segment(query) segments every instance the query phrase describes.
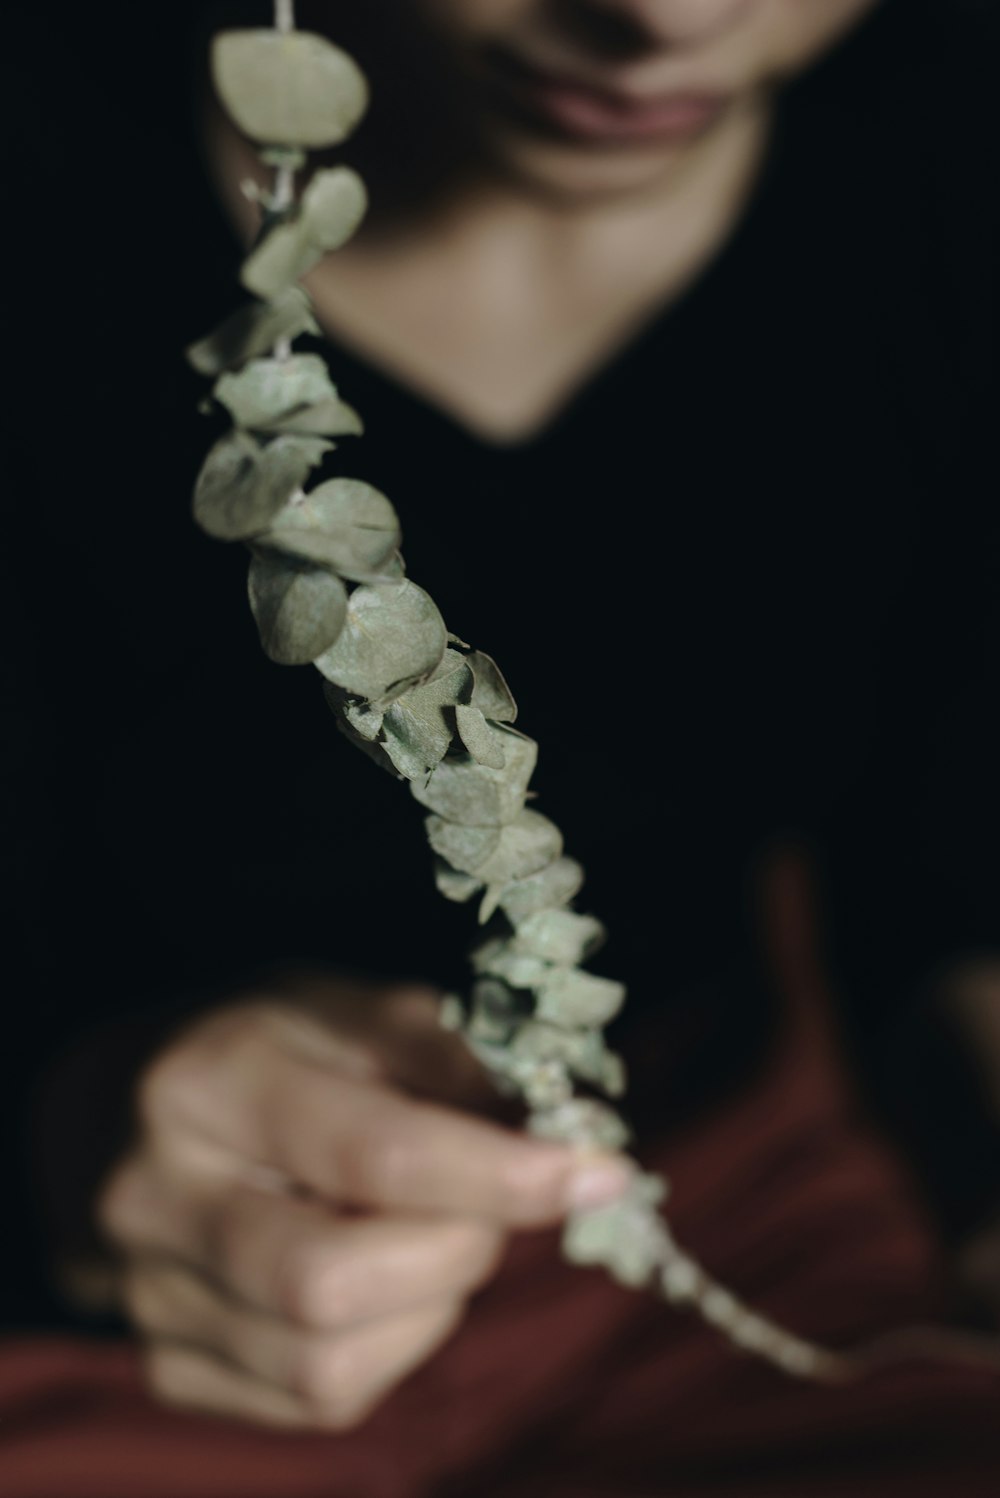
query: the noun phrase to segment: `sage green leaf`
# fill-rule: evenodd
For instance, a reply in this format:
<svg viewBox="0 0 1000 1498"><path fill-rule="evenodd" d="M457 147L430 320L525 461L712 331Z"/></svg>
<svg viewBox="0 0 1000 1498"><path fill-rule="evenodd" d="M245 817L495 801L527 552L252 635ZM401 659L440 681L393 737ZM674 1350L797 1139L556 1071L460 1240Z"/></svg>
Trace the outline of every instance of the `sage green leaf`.
<svg viewBox="0 0 1000 1498"><path fill-rule="evenodd" d="M504 747L499 735L492 729L479 709L471 705L459 707L456 711L458 732L465 746L477 763L493 769L502 769L504 765Z"/></svg>
<svg viewBox="0 0 1000 1498"><path fill-rule="evenodd" d="M471 950L470 959L473 971L479 974L487 974L500 979L514 989L528 989L542 983L547 977L550 970L544 962L535 957L518 955L504 938L493 937Z"/></svg>
<svg viewBox="0 0 1000 1498"><path fill-rule="evenodd" d="M565 1068L558 1062L535 1063L531 1062L522 1062L517 1064L513 1074L519 1083L524 1097L530 1109L549 1111L571 1100L573 1092L572 1083Z"/></svg>
<svg viewBox="0 0 1000 1498"><path fill-rule="evenodd" d="M567 1220L562 1237L562 1249L566 1258L577 1264L600 1264L606 1267L618 1282L632 1288L643 1286L668 1259L673 1244L664 1223L641 1189L645 1178L637 1173L637 1180L632 1182L624 1195L606 1206L584 1209L572 1213Z"/></svg>
<svg viewBox="0 0 1000 1498"><path fill-rule="evenodd" d="M596 918L563 909L547 909L526 917L517 927L511 946L519 953L539 957L554 965L575 966L598 949L606 937L606 930Z"/></svg>
<svg viewBox="0 0 1000 1498"><path fill-rule="evenodd" d="M494 660L483 652L475 651L468 656L468 663L474 673L475 687L472 698L472 705L480 710L484 717L495 722L513 723L516 719L517 707L506 681Z"/></svg>
<svg viewBox="0 0 1000 1498"><path fill-rule="evenodd" d="M624 1088L624 1065L619 1055L608 1048L602 1034L596 1029L564 1027L533 1018L521 1024L510 1046L512 1054L540 1060L559 1060L569 1067L577 1077L596 1085L610 1095L619 1096Z"/></svg>
<svg viewBox="0 0 1000 1498"><path fill-rule="evenodd" d="M327 701L335 715L338 730L357 748L363 752L381 768L387 771L397 780L401 778L379 743L370 741L358 734L344 715L340 703L327 691Z"/></svg>
<svg viewBox="0 0 1000 1498"><path fill-rule="evenodd" d="M478 979L473 988L469 1031L475 1039L495 1044L505 1042L514 1023L517 1007L515 996L506 984L491 977Z"/></svg>
<svg viewBox="0 0 1000 1498"><path fill-rule="evenodd" d="M378 575L381 567L394 556L400 537L398 519L390 501L376 489L360 480L337 478L321 484L308 494L297 497L276 516L266 538L266 544L293 555L324 564L352 581L367 581Z"/></svg>
<svg viewBox="0 0 1000 1498"><path fill-rule="evenodd" d="M506 882L532 874L559 857L562 851L562 835L555 823L539 813L525 808L514 821L501 827L498 845L475 871L478 877L488 884Z"/></svg>
<svg viewBox="0 0 1000 1498"><path fill-rule="evenodd" d="M345 700L342 710L349 724L361 737L370 742L374 742L380 734L384 715L380 710L374 709L368 704Z"/></svg>
<svg viewBox="0 0 1000 1498"><path fill-rule="evenodd" d="M255 141L314 149L334 145L344 140L364 114L368 100L367 82L353 59L323 36L307 31L278 32L274 29L243 29L222 31L213 38L211 49L211 74L218 96L238 128Z"/></svg>
<svg viewBox="0 0 1000 1498"><path fill-rule="evenodd" d="M500 840L500 829L496 827L464 827L449 823L436 816L431 816L424 821L429 841L434 852L454 868L465 875L472 875L497 847ZM484 882L477 877L475 888Z"/></svg>
<svg viewBox="0 0 1000 1498"><path fill-rule="evenodd" d="M538 1018L568 1026L603 1026L620 1010L625 998L625 985L572 968L552 968L544 981L536 990L538 999L536 1011Z"/></svg>
<svg viewBox="0 0 1000 1498"><path fill-rule="evenodd" d="M389 706L384 715L385 750L399 770L411 781L423 776L443 759L451 745L454 734L453 713L448 711L472 691L472 675L462 656L453 650L447 650L441 663L427 682L406 692Z"/></svg>
<svg viewBox="0 0 1000 1498"><path fill-rule="evenodd" d="M346 623L335 645L314 662L323 675L346 691L368 700L390 700L431 675L444 655L447 633L443 619L429 595L410 581L357 587L349 599Z"/></svg>
<svg viewBox="0 0 1000 1498"><path fill-rule="evenodd" d="M289 561L281 557L257 555L251 561L248 580L249 599L266 654L277 663L293 665L308 663L330 646L336 638L346 617L347 593L342 580L327 570Z"/></svg>
<svg viewBox="0 0 1000 1498"><path fill-rule="evenodd" d="M439 765L426 783L412 786L412 794L420 803L449 821L471 827L478 826L497 827L515 820L523 809L529 783L537 762L537 743L513 730L501 729L496 731L504 746L504 764L502 769L493 769L478 764L470 758L448 759Z"/></svg>
<svg viewBox="0 0 1000 1498"><path fill-rule="evenodd" d="M304 407L274 422L269 430L280 433L325 436L362 435L363 425L356 411L336 396Z"/></svg>
<svg viewBox="0 0 1000 1498"><path fill-rule="evenodd" d="M288 286L270 303L255 302L239 309L204 338L190 345L185 352L189 363L199 372L207 376L214 376L268 352L282 339L291 340L305 332L318 335L321 330L312 314L308 296L300 286Z"/></svg>
<svg viewBox="0 0 1000 1498"><path fill-rule="evenodd" d="M525 808L514 821L501 827L466 827L447 822L438 816L430 816L425 823L433 850L463 872L474 874L483 883L509 882L513 878L524 877L536 871L560 855L562 844L561 834L555 824L540 814Z"/></svg>
<svg viewBox="0 0 1000 1498"><path fill-rule="evenodd" d="M355 233L367 209L367 194L361 178L350 168L341 166L317 172L295 208L269 226L244 260L240 273L241 283L258 297L269 300L301 279L328 254L341 247Z"/></svg>
<svg viewBox="0 0 1000 1498"><path fill-rule="evenodd" d="M331 443L315 438L280 436L262 447L248 432L232 431L215 443L206 458L196 482L193 504L194 519L208 534L223 540L247 539L263 533L331 447Z"/></svg>
<svg viewBox="0 0 1000 1498"><path fill-rule="evenodd" d="M454 869L442 859L436 859L434 869L435 886L445 898L458 903L466 903L481 886L479 881L472 876Z"/></svg>
<svg viewBox="0 0 1000 1498"><path fill-rule="evenodd" d="M617 1113L607 1105L592 1099L573 1098L552 1109L533 1114L528 1123L529 1132L542 1139L610 1151L619 1151L631 1141L631 1131Z"/></svg>
<svg viewBox="0 0 1000 1498"><path fill-rule="evenodd" d="M217 400L226 407L238 427L260 432L279 431L283 424L290 430L297 419L308 421L307 413L317 406L340 414L321 435L358 435L362 429L356 413L339 399L324 360L317 354L299 354L284 360L269 358L251 360L238 372L226 372L216 382L213 392Z"/></svg>
<svg viewBox="0 0 1000 1498"><path fill-rule="evenodd" d="M584 881L584 870L578 862L564 856L531 877L505 886L499 903L510 921L515 925L539 911L564 905L576 896Z"/></svg>

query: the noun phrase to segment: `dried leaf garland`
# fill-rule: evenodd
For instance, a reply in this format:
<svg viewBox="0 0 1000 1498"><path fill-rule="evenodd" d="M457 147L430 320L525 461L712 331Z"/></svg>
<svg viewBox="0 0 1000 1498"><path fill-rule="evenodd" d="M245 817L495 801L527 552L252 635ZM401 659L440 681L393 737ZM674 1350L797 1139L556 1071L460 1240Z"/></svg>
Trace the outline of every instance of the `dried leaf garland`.
<svg viewBox="0 0 1000 1498"><path fill-rule="evenodd" d="M396 514L388 498L360 480L335 477L306 492L304 482L334 446L330 438L361 434L361 417L342 401L320 356L291 354L291 340L317 328L298 280L355 231L366 209L365 186L346 166L316 172L297 203L293 180L308 148L342 141L364 111L368 89L354 63L324 38L294 31L290 0L276 0L276 30L225 31L212 45L216 89L238 127L264 147L260 156L276 170L274 193L262 196L262 232L241 269L241 281L258 299L187 350L193 366L216 379L213 394L235 423L208 455L195 487L194 516L209 534L252 546L248 593L265 651L277 662L316 664L341 732L380 766L405 782L425 809L438 889L449 900L465 902L480 894L479 921L494 924L472 954L475 979L467 1011L453 998L442 1003L442 1022L461 1033L502 1089L524 1097L533 1134L588 1149L622 1150L630 1140L628 1127L609 1103L574 1095L577 1081L617 1098L625 1090L625 1069L600 1032L625 1001L624 985L583 969L606 935L599 920L570 908L584 881L581 865L564 855L560 828L526 804L538 750L533 741L513 728L517 706L496 662L451 634L431 597L405 576ZM734 1299L678 1247L657 1208L667 1192L663 1180L635 1169L626 1194L606 1208L577 1210L567 1219L562 1247L571 1262L603 1264L622 1285L655 1288L676 1304L692 1303L739 1346L761 1353L792 1372L833 1379L845 1375L846 1360L792 1336Z"/></svg>

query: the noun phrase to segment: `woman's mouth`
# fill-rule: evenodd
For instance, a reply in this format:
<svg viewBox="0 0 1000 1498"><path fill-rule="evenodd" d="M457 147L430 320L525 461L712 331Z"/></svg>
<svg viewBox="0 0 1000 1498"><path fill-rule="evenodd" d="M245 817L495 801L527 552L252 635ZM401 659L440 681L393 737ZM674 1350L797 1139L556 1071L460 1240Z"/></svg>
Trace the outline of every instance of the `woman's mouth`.
<svg viewBox="0 0 1000 1498"><path fill-rule="evenodd" d="M490 70L507 102L537 123L577 141L608 145L683 140L699 134L718 117L728 103L724 95L683 91L646 98L638 98L562 75L546 73L504 51L496 50L489 55Z"/></svg>

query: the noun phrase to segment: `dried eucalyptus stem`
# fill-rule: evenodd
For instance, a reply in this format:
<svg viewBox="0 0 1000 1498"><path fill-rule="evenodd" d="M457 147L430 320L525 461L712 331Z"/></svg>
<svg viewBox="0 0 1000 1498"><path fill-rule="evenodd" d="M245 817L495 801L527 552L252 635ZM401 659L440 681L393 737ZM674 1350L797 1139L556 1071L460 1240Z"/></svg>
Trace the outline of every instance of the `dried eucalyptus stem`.
<svg viewBox="0 0 1000 1498"><path fill-rule="evenodd" d="M404 575L398 519L389 499L361 480L334 477L305 492L306 479L341 438L363 430L358 415L341 400L322 357L290 351L297 335L320 332L298 279L352 235L366 211L365 188L355 172L343 166L317 170L298 199L294 182L310 148L335 146L349 134L368 105L366 80L349 57L324 37L295 30L291 0L276 0L274 29L230 30L212 40L212 73L222 105L276 173L271 193L254 192L263 212L260 232L240 271L241 283L256 299L186 352L195 369L214 378L213 395L234 423L208 454L194 489L194 515L209 535L249 545L249 599L266 653L280 664L315 664L343 734L409 787L424 808L440 893L455 901L479 899L479 919L490 931L474 950L471 1003L445 1000L441 1021L460 1033L502 1089L524 1097L533 1134L585 1149L622 1150L630 1130L609 1102L575 1093L578 1084L615 1099L625 1091L625 1066L600 1033L625 1001L624 987L582 967L605 937L600 921L572 909L584 870L564 854L562 835L553 822L526 804L538 746L515 728L515 702L495 661L451 635L432 598ZM850 1361L787 1333L714 1282L677 1244L659 1211L667 1182L636 1167L626 1195L609 1206L573 1212L564 1227L563 1250L573 1263L604 1265L623 1286L655 1288L673 1303L691 1305L732 1340L796 1374L835 1380L851 1371Z"/></svg>

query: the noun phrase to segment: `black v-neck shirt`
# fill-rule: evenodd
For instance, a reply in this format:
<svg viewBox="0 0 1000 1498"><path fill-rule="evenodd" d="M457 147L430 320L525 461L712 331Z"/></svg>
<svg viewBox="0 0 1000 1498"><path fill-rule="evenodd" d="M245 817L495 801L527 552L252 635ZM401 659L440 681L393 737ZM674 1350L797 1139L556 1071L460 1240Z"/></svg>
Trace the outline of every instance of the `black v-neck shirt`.
<svg viewBox="0 0 1000 1498"><path fill-rule="evenodd" d="M343 442L323 473L361 476L390 495L401 517L409 575L435 597L452 631L498 658L520 702L519 726L540 742L536 805L558 822L589 875L578 907L599 914L612 933L596 967L629 983L631 1016L672 1005L691 1036L692 1060L683 1094L664 1099L664 1118L698 1105L753 1068L774 1017L755 942L748 879L763 849L783 834L806 841L822 870L833 961L857 1035L876 1052L934 973L956 957L1000 946L996 372L998 156L993 103L995 24L975 7L891 3L784 95L770 163L738 227L682 299L649 322L537 438L509 445L482 440L350 349L310 339L365 422L365 437ZM246 551L204 538L190 519L191 482L217 426L194 411L203 389L180 352L238 302L236 242L211 195L191 125L192 30L185 15L141 23L132 8L101 7L102 17L61 17L58 46L39 69L39 18L17 8L13 23L15 200L29 204L8 311L7 365L16 404L6 449L5 652L12 685L6 773L10 1008L20 1039L7 1055L22 1131L35 1076L101 1021L234 989L274 962L316 963L460 984L474 917L435 894L419 806L338 736L313 670L277 668L262 657L245 599Z"/></svg>

